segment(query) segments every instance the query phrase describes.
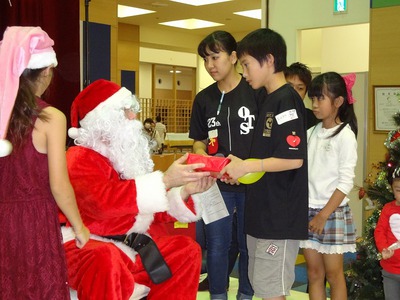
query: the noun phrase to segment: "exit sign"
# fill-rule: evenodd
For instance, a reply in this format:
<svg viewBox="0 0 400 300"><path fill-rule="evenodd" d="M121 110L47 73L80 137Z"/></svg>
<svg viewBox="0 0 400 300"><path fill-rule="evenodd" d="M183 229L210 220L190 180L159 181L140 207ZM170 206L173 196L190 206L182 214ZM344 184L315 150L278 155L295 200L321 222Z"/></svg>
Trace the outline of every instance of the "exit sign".
<svg viewBox="0 0 400 300"><path fill-rule="evenodd" d="M347 0L334 0L334 13L346 13L347 11Z"/></svg>

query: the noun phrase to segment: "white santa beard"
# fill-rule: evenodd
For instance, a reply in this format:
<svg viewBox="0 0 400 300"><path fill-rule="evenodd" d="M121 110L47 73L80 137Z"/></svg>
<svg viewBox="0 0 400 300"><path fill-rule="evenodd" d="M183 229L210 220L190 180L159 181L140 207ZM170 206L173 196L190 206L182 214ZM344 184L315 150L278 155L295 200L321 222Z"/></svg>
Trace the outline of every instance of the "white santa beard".
<svg viewBox="0 0 400 300"><path fill-rule="evenodd" d="M92 149L106 157L110 160L114 168L120 175L124 179L132 179L139 175L146 174L153 171L154 165L149 155L148 140L143 134L143 126L141 122L137 120L128 120L122 110L117 111L108 111L107 114L102 114L100 118L95 117L84 122L85 127L79 129L79 137L75 140L75 144Z"/></svg>
<svg viewBox="0 0 400 300"><path fill-rule="evenodd" d="M118 129L117 131L119 135L115 134L115 130L110 141L109 148L109 155L107 156L113 164L114 168L120 173L122 178L127 179L132 179L139 175L143 175L153 171L154 165L150 157L147 137L143 135L142 126L141 122L134 120L129 120L125 119Z"/></svg>

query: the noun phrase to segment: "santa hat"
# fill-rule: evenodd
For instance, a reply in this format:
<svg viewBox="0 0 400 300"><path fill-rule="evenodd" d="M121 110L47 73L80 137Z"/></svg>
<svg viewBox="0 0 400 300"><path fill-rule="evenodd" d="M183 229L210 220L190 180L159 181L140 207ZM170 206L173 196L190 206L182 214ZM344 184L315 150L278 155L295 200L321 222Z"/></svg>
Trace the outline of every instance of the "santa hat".
<svg viewBox="0 0 400 300"><path fill-rule="evenodd" d="M57 66L57 62L56 55L53 49L54 41L48 35L48 34L39 27L8 27L4 33L3 39L0 43L0 64L1 68L0 75L0 158L10 154L12 150L12 144L6 139L9 123L15 102L19 87L19 78L26 68L33 69L38 69L50 66Z"/></svg>
<svg viewBox="0 0 400 300"><path fill-rule="evenodd" d="M134 109L137 113L139 110L139 104L135 97L128 89L121 87L115 83L104 79L100 79L93 82L82 91L78 95L72 103L71 112L71 123L72 127L68 131L68 135L73 139L79 138L79 125L85 128L84 124L92 120L101 119L101 116L111 109Z"/></svg>

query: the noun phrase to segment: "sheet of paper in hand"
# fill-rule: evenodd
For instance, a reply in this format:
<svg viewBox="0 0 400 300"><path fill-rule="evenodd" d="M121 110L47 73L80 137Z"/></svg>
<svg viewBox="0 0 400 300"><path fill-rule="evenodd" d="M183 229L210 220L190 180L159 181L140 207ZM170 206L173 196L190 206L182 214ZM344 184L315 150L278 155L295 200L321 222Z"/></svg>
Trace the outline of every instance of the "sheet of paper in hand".
<svg viewBox="0 0 400 300"><path fill-rule="evenodd" d="M202 215L203 220L205 224L208 224L223 218L229 215L228 211L217 184L215 183L206 191L201 193L193 194L192 197L194 201L199 201L201 205L203 210Z"/></svg>

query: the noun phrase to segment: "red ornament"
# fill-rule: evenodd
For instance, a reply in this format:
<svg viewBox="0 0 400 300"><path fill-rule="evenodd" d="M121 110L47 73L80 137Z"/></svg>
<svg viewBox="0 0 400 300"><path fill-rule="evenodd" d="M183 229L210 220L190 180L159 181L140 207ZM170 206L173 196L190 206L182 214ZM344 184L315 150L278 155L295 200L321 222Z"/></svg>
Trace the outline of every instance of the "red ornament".
<svg viewBox="0 0 400 300"><path fill-rule="evenodd" d="M359 190L359 195L358 195L360 200L363 199L366 193L364 189L364 188L361 187Z"/></svg>
<svg viewBox="0 0 400 300"><path fill-rule="evenodd" d="M214 137L216 138L210 138L208 144L208 154L212 155L216 153L217 153L219 145L218 141L218 137Z"/></svg>
<svg viewBox="0 0 400 300"><path fill-rule="evenodd" d="M400 132L398 131L392 136L390 141L392 142L399 138L400 136Z"/></svg>

